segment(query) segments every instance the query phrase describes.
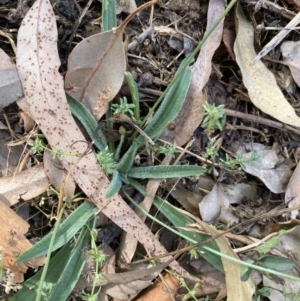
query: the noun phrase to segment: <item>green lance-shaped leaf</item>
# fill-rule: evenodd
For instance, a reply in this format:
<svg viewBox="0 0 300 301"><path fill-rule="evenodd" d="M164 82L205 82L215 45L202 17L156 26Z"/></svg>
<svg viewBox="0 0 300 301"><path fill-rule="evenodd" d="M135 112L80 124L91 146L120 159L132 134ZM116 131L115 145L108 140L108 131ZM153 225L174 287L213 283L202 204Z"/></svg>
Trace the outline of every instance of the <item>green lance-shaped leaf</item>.
<svg viewBox="0 0 300 301"><path fill-rule="evenodd" d="M110 30L115 27L117 27L116 12L116 0L102 0L102 26L101 30L102 32Z"/></svg>
<svg viewBox="0 0 300 301"><path fill-rule="evenodd" d="M122 185L122 180L120 178L119 172L117 171L115 171L113 175L113 177L109 187L106 193L106 198L110 198L111 197L119 191Z"/></svg>
<svg viewBox="0 0 300 301"><path fill-rule="evenodd" d="M88 202L84 202L84 203L74 210L61 225L58 230L56 234L55 240L52 251L56 250L67 243L86 223L98 210L96 206ZM52 235L52 233L50 233L37 243L30 248L30 249L23 253L17 258L16 262L20 262L24 261L44 255L47 253Z"/></svg>
<svg viewBox="0 0 300 301"><path fill-rule="evenodd" d="M165 97L162 103L153 118L150 122L145 129L145 133L152 139L157 139L163 132L166 127L171 121L175 119L181 108L183 104L186 97L190 82L191 76L191 71L189 67L186 68L174 83ZM145 137L139 136L120 161L118 166L118 170L123 173L126 173L131 167L133 163L136 150L144 144Z"/></svg>
<svg viewBox="0 0 300 301"><path fill-rule="evenodd" d="M138 86L133 77L131 73L126 71L124 74L125 76L125 78L128 84L132 99L133 104L135 105L134 110L134 116L136 120L140 120L140 114L139 97Z"/></svg>
<svg viewBox="0 0 300 301"><path fill-rule="evenodd" d="M101 151L102 151L106 148L107 144L105 137L101 130L102 129L97 129L98 125L97 121L96 120L87 108L81 103L68 94L66 92L67 101L69 106L72 113L81 123L84 127L88 134L93 140L96 147Z"/></svg>
<svg viewBox="0 0 300 301"><path fill-rule="evenodd" d="M82 256L82 249L86 246L90 239L90 232L88 227L82 229L81 233L75 243L70 241L50 260L50 268L42 285L41 301L65 301L70 293L71 293L80 276L85 261ZM36 300L37 290L42 272L43 268L32 277L22 284L22 288L14 297L15 301ZM93 221L88 224L92 227Z"/></svg>
<svg viewBox="0 0 300 301"><path fill-rule="evenodd" d="M159 166L138 167L134 167L130 169L126 175L132 178L136 178L145 179L143 178L152 179L178 178L194 176L198 176L206 171L204 168L199 166L181 165L164 166L159 165Z"/></svg>

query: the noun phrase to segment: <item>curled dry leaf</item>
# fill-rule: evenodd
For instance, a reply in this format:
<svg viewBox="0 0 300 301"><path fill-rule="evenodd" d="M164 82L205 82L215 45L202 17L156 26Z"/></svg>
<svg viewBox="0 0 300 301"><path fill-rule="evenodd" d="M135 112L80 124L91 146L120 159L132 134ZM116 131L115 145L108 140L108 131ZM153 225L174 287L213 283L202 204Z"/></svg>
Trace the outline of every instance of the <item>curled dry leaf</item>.
<svg viewBox="0 0 300 301"><path fill-rule="evenodd" d="M127 24L136 13L152 4L156 3L157 0L152 0L139 7L130 15L126 19L120 26L112 30L91 36L85 39L76 46L70 55L68 62L68 70L65 79L65 87L69 94L76 99L84 104L98 120L105 114L108 108L108 103L115 97L122 85L126 68L126 61L122 38L124 30Z"/></svg>
<svg viewBox="0 0 300 301"><path fill-rule="evenodd" d="M62 78L58 71L60 63L57 50L57 33L55 16L49 0L38 0L31 8L24 19L18 33L18 43L17 66L25 97L17 104L23 109L38 123L52 149L62 151L73 154L73 156L65 155L60 156L60 160L64 168L71 171L71 175L82 190L106 216L125 231L131 234L153 255L167 252L149 229L136 215L121 197L117 195L107 200L105 196L110 183L107 177L100 169L94 154L87 151L88 144L76 124L68 107L64 90ZM175 261L169 264L178 272L189 276ZM163 258L162 261L168 261L170 256Z"/></svg>
<svg viewBox="0 0 300 301"><path fill-rule="evenodd" d="M282 122L299 127L300 125L300 119L296 114L293 108L285 98L277 84L273 73L269 71L261 61L254 64L252 62L256 55L253 44L254 32L252 25L247 20L238 2L235 11L237 37L234 46L234 51L236 56L236 60L241 70L243 78L243 82L248 91L250 99L254 105L265 113L268 114Z"/></svg>
<svg viewBox="0 0 300 301"><path fill-rule="evenodd" d="M34 120L28 116L25 112L23 112L23 111L19 113L21 117L22 121L23 119L24 128L25 132L29 133L33 128L34 128L35 124Z"/></svg>
<svg viewBox="0 0 300 301"><path fill-rule="evenodd" d="M217 182L214 186L211 192L205 196L201 202L199 204L199 208L201 216L203 221L209 223L215 223L217 222L221 212L221 210L230 208L229 207L229 201L225 193L221 184L221 183Z"/></svg>
<svg viewBox="0 0 300 301"><path fill-rule="evenodd" d="M244 171L259 178L273 193L281 193L285 192L288 182L292 174L292 173L288 165L283 164L279 166L276 166L279 160L275 151L271 149L272 150L262 150L255 152L259 157L259 161L251 162L252 152L248 153L242 155L245 161L242 166Z"/></svg>
<svg viewBox="0 0 300 301"><path fill-rule="evenodd" d="M64 189L63 192L64 196L68 197L72 197L74 195L76 186L75 183L74 179L71 177L67 177L67 172L65 171L58 158L53 158L52 154L47 150L45 150L44 153L43 159L45 171L49 178L51 183L55 188L59 192L61 188L61 185L64 185Z"/></svg>
<svg viewBox="0 0 300 301"><path fill-rule="evenodd" d="M165 141L174 142L180 146L186 143L191 137L195 130L202 121L204 113L203 105L207 100L207 95L202 91L208 80L211 73L211 61L215 51L219 46L222 39L223 25L223 20L213 32L202 47L196 62L191 68L192 70L192 77L187 96L184 105L174 121L175 125L175 130L166 130L162 137ZM224 10L225 6L225 2L222 0L210 0L207 18L207 27L206 31L208 31Z"/></svg>

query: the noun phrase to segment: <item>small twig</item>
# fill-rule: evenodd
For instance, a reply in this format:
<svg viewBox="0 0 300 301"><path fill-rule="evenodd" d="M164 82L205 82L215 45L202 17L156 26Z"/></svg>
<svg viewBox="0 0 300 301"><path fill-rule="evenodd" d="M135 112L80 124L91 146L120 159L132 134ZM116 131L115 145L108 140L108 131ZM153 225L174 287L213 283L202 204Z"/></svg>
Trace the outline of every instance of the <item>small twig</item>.
<svg viewBox="0 0 300 301"><path fill-rule="evenodd" d="M155 145L155 142L142 130L134 123L130 117L124 114L120 113L118 114L116 114L109 118L108 120L112 122L124 122L128 124L132 127L141 135L152 145Z"/></svg>
<svg viewBox="0 0 300 301"><path fill-rule="evenodd" d="M72 34L69 40L69 45L67 51L68 52L69 52L74 38L78 28L81 22L93 1L94 0L89 0L89 1L85 7L82 11L80 15L76 21L73 27ZM76 6L77 4L75 0Z"/></svg>
<svg viewBox="0 0 300 301"><path fill-rule="evenodd" d="M285 30L281 30L263 49L263 50L259 52L259 53L254 59L252 63L253 64L254 64L278 45L286 36L292 30L299 24L300 20L300 12L285 26Z"/></svg>
<svg viewBox="0 0 300 301"><path fill-rule="evenodd" d="M139 44L143 43L143 42L150 34L153 30L153 25L151 25L141 33L135 40L128 44L128 50L130 50L134 48Z"/></svg>
<svg viewBox="0 0 300 301"><path fill-rule="evenodd" d="M296 15L295 13L283 7L282 7L275 3L265 0L261 1L260 1L263 8L280 15L285 18L289 20L292 20ZM249 4L256 5L258 1L256 0L241 0L241 2Z"/></svg>
<svg viewBox="0 0 300 301"><path fill-rule="evenodd" d="M215 166L219 166L218 164L214 163L211 161L207 159L197 155L196 154L185 149L181 147L177 146L175 146L171 143L167 141L160 139L157 140L160 141L160 142L168 144L172 146L176 149L181 150L179 151L184 152L190 155L207 164L213 165Z"/></svg>
<svg viewBox="0 0 300 301"><path fill-rule="evenodd" d="M155 69L159 69L157 66L152 63L149 59L139 56L131 54L128 53L127 56L130 57L138 59L143 60L152 65Z"/></svg>
<svg viewBox="0 0 300 301"><path fill-rule="evenodd" d="M0 31L0 35L7 38L9 41L11 45L15 55L16 57L17 51L16 46L13 39L12 39L11 35L6 33L1 30Z"/></svg>
<svg viewBox="0 0 300 301"><path fill-rule="evenodd" d="M228 109L223 109L224 113L228 116L230 116L235 117L262 124L275 128L282 130L286 130L294 133L298 135L300 135L300 129L298 128L294 128L288 125L275 121L260 117L232 110Z"/></svg>

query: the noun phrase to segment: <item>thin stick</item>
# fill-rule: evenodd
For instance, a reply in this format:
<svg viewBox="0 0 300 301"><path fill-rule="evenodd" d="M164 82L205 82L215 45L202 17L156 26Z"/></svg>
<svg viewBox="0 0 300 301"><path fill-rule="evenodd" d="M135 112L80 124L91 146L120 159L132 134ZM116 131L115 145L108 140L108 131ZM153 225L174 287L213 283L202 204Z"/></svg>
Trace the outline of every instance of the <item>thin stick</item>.
<svg viewBox="0 0 300 301"><path fill-rule="evenodd" d="M279 122L264 118L236 111L228 109L223 109L224 113L228 116L236 117L239 118L253 122L255 122L269 126L275 128L282 130L286 130L294 133L298 135L300 135L300 130L299 128L295 128L285 124Z"/></svg>
<svg viewBox="0 0 300 301"><path fill-rule="evenodd" d="M278 45L290 32L292 30L299 24L300 20L300 12L285 26L285 30L281 30L263 49L263 50L259 52L259 53L254 59L252 63L253 64L254 64Z"/></svg>

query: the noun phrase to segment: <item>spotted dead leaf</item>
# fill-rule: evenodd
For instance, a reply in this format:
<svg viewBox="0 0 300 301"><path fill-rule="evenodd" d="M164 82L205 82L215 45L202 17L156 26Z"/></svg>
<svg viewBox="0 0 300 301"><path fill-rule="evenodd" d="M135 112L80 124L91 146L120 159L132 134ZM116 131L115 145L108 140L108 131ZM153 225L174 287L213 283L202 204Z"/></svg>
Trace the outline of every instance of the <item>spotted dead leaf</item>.
<svg viewBox="0 0 300 301"><path fill-rule="evenodd" d="M85 39L76 46L70 55L68 62L68 70L65 79L65 87L69 94L76 99L84 104L93 114L98 120L104 115L108 108L108 103L115 97L122 85L126 68L126 60L122 37L125 28L127 24L136 13L152 4L156 3L157 0L152 0L141 6L128 16L124 22L118 27L112 30L97 34L89 37Z"/></svg>
<svg viewBox="0 0 300 301"><path fill-rule="evenodd" d="M17 104L24 110L37 122L52 149L63 151L74 155L63 155L59 157L64 169L71 170L71 175L82 190L98 208L116 224L125 231L133 235L150 253L155 254L165 253L166 251L149 229L136 215L121 197L117 195L107 200L105 196L110 183L105 174L100 169L95 156L92 152L88 152L83 156L88 144L76 124L67 104L62 77L58 71L60 63L57 48L57 35L56 20L49 0L38 0L30 9L23 21L18 33L17 66L25 97ZM169 264L175 271L188 275L175 261ZM170 256L163 258L162 261L168 261Z"/></svg>
<svg viewBox="0 0 300 301"><path fill-rule="evenodd" d="M248 91L250 99L254 105L265 113L268 114L282 122L291 125L300 126L300 119L296 114L293 108L284 96L277 84L275 77L271 71L269 71L261 61L251 64L256 56L253 43L254 37L254 30L252 25L246 18L239 3L237 3L235 11L235 17L237 37L234 46L234 51L236 56L236 60L241 70L244 84Z"/></svg>

